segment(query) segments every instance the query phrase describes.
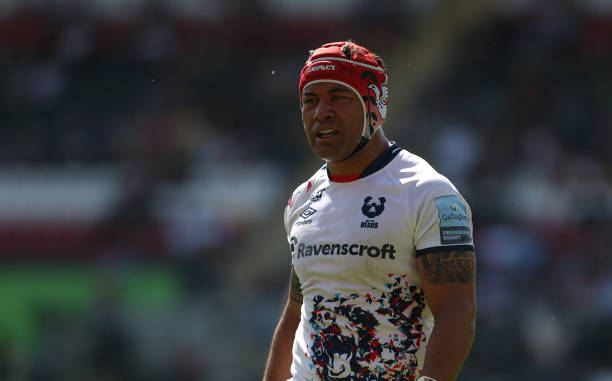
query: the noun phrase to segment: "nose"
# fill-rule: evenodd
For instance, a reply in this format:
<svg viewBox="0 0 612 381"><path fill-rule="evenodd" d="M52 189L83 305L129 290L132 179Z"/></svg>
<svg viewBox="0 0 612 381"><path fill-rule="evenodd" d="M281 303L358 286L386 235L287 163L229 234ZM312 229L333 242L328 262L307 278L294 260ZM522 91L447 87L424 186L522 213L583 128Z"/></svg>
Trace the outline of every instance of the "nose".
<svg viewBox="0 0 612 381"><path fill-rule="evenodd" d="M326 119L330 118L334 116L334 111L331 105L328 101L324 99L320 99L317 104L315 109L314 118L317 120L322 121Z"/></svg>

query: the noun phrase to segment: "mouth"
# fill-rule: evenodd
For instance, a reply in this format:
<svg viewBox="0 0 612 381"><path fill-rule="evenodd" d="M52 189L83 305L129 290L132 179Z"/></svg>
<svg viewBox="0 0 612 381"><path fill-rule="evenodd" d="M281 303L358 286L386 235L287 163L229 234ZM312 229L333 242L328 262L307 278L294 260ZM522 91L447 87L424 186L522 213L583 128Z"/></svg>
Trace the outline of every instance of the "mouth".
<svg viewBox="0 0 612 381"><path fill-rule="evenodd" d="M329 138L338 134L338 132L332 129L321 129L316 135L317 138L320 139L325 139Z"/></svg>

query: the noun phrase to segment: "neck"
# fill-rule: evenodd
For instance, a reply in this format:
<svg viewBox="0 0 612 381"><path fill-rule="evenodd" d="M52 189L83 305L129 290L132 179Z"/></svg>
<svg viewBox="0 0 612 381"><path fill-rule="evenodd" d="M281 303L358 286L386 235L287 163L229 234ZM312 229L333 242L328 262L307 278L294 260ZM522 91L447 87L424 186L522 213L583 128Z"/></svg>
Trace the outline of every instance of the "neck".
<svg viewBox="0 0 612 381"><path fill-rule="evenodd" d="M378 129L367 144L359 151L349 158L345 160L335 162L329 161L327 164L328 171L333 175L352 175L361 174L377 157L381 155L384 150L390 146L390 143L383 133L382 129Z"/></svg>

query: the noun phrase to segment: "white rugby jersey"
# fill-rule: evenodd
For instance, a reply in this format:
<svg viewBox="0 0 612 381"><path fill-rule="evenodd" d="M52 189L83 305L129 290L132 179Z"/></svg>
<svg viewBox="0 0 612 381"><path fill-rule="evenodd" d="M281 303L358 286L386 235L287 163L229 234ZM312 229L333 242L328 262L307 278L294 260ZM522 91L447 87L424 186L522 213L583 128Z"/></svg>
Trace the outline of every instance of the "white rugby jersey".
<svg viewBox="0 0 612 381"><path fill-rule="evenodd" d="M292 256L292 264L302 286L303 300L300 323L295 335L291 372L295 381L316 380L414 380L419 376L423 365L426 344L433 327L434 319L425 298L417 268L417 256L429 251L448 250L473 250L471 212L468 205L450 181L438 173L421 158L393 144L356 180L348 182L331 182L325 165L295 190L285 210L284 220Z"/></svg>

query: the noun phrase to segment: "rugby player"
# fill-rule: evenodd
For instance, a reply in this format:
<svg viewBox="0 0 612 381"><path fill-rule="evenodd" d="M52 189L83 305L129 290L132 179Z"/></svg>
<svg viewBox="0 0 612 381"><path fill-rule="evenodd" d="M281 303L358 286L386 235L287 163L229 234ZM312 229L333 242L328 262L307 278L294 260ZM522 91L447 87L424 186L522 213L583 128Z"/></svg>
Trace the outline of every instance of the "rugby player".
<svg viewBox="0 0 612 381"><path fill-rule="evenodd" d="M300 76L299 97L306 138L312 150L325 164L294 191L285 210L284 221L291 253L291 268L289 296L273 336L264 376L264 381L364 380L452 381L457 378L473 342L475 331L475 258L471 209L453 184L421 158L389 141L381 128L386 118L388 101L386 65L379 56L350 41L325 44L310 53Z"/></svg>

